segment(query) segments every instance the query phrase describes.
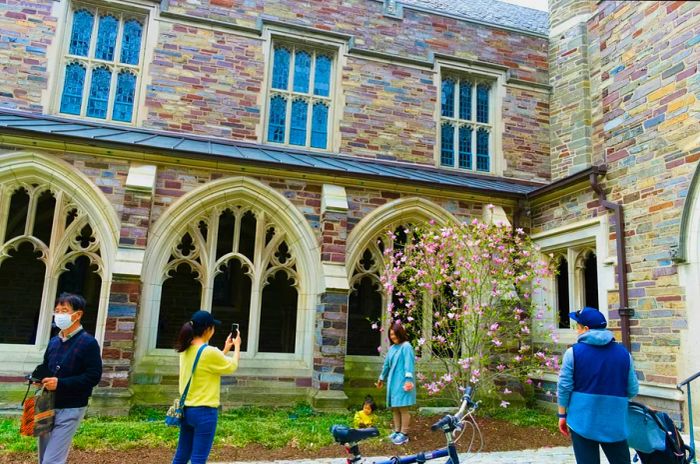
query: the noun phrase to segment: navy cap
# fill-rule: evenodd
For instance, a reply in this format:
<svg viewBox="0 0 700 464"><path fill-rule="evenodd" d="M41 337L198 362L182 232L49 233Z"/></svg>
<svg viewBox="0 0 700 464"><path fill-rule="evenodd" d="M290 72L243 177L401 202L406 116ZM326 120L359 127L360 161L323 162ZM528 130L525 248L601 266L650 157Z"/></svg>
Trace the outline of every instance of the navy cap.
<svg viewBox="0 0 700 464"><path fill-rule="evenodd" d="M570 318L579 324L590 328L591 329L599 329L606 328L607 324L605 317L598 309L590 307L585 307L581 310L570 313Z"/></svg>
<svg viewBox="0 0 700 464"><path fill-rule="evenodd" d="M217 326L222 325L220 321L213 318L213 316L208 312L203 310L199 310L192 315L190 320L194 328L207 328L213 326Z"/></svg>

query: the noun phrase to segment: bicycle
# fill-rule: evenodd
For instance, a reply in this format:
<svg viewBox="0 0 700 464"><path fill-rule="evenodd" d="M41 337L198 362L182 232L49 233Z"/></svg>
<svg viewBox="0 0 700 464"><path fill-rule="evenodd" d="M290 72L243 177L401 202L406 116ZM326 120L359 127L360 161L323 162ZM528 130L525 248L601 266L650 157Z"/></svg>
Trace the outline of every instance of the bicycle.
<svg viewBox="0 0 700 464"><path fill-rule="evenodd" d="M459 411L453 416L448 414L430 427L432 431L442 430L446 438L447 446L436 450L409 455L402 457L395 456L387 460L373 461L373 464L402 464L423 463L427 461L444 457L449 457L445 464L459 464L459 458L455 442L461 438L466 426L472 427L472 437L467 452L471 452L475 437L478 433L480 443L483 445L483 437L473 415L479 405L471 400L472 388L466 387L463 394ZM332 425L331 432L337 444L344 445L348 454L347 464L356 464L363 460L359 448L359 442L365 439L379 436L378 428L355 429L340 425ZM456 431L462 432L457 438L453 438Z"/></svg>

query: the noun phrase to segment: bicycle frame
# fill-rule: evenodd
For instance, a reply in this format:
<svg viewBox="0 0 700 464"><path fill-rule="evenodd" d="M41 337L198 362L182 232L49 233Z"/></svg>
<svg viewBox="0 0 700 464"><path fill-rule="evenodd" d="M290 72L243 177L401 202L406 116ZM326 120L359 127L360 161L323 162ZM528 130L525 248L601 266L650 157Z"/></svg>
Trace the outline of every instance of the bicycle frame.
<svg viewBox="0 0 700 464"><path fill-rule="evenodd" d="M471 400L471 388L467 388L463 397L461 406L455 416L446 415L431 427L434 432L440 429L444 432L447 443L445 448L400 457L396 456L386 460L372 461L372 464L407 464L420 463L444 457L449 457L447 464L459 464L459 458L454 439L454 430L460 430L460 424L464 417L469 417L477 406ZM377 429L366 429L373 435L369 435L365 432L358 436L356 429L343 429L344 434L336 436L337 426L333 426L331 430L339 443L346 438L350 438L350 442L345 444L345 448L350 457L346 459L347 464L356 464L364 462L358 446L359 441L370 436L377 436ZM355 435L347 434L354 431Z"/></svg>
<svg viewBox="0 0 700 464"><path fill-rule="evenodd" d="M453 437L452 432L446 432L448 444L447 447L427 452L421 452L416 454L403 456L402 457L396 456L385 460L375 461L371 461L371 464L403 464L424 463L431 460L449 456L448 461L444 464L459 464L459 459L458 454ZM363 461L360 453L358 445L355 443L345 449L353 458L347 458L347 464L355 464Z"/></svg>

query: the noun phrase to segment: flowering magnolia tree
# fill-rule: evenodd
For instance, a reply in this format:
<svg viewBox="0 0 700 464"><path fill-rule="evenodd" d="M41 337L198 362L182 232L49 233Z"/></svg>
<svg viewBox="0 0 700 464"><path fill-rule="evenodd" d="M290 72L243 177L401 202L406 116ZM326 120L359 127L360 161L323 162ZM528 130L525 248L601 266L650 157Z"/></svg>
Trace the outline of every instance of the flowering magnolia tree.
<svg viewBox="0 0 700 464"><path fill-rule="evenodd" d="M542 345L534 346L531 332L539 326L545 329L543 322L545 308L536 308L532 298L533 294L553 272L552 266L541 258L537 248L521 230L501 225L487 225L475 220L470 223L439 226L432 223L422 227L408 227L389 233L393 247L384 251L386 265L381 280L389 297L387 321L402 321L422 357L429 356L443 365L438 374L418 376L418 381L432 394L443 392L459 395L460 389L469 384L476 385L483 391L510 393L507 387L512 381L528 382L533 372L558 369L557 358L549 355ZM504 400L500 405L505 407L509 404Z"/></svg>

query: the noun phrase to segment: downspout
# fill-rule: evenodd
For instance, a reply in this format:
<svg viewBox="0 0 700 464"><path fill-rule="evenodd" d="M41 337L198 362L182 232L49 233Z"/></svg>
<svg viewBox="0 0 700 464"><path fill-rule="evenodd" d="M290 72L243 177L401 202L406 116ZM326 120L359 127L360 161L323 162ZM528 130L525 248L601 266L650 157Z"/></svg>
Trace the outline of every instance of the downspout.
<svg viewBox="0 0 700 464"><path fill-rule="evenodd" d="M626 260L625 239L623 208L621 204L608 201L605 193L598 182L598 173L592 173L589 175L591 187L597 194L601 205L614 213L615 223L616 244L617 258L617 277L619 297L619 311L622 336L622 342L629 352L631 352L630 330L630 317L634 315L634 310L629 308L628 299L628 286L626 272L627 264Z"/></svg>

